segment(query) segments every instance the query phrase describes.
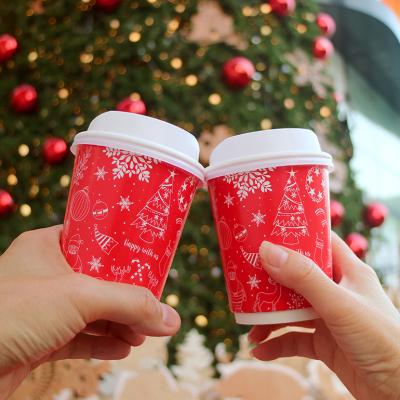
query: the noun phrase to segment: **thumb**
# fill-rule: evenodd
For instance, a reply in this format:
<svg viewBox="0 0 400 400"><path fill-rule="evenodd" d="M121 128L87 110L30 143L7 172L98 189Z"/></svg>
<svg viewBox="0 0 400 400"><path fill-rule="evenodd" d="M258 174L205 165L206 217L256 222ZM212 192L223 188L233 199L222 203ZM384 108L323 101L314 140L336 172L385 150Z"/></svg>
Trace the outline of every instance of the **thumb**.
<svg viewBox="0 0 400 400"><path fill-rule="evenodd" d="M264 241L260 248L260 252L261 262L264 268L273 279L284 286L293 290L307 299L317 313L327 322L332 322L350 312L352 307L352 298L344 288L339 286L334 282L310 259L292 250Z"/></svg>
<svg viewBox="0 0 400 400"><path fill-rule="evenodd" d="M136 333L151 336L170 336L176 333L180 326L180 318L176 311L168 305L159 302L150 291L142 287L119 283L110 282L99 280L80 274L71 274L70 285L66 285L68 288L68 294L74 301L87 324L100 320L106 320L130 326Z"/></svg>

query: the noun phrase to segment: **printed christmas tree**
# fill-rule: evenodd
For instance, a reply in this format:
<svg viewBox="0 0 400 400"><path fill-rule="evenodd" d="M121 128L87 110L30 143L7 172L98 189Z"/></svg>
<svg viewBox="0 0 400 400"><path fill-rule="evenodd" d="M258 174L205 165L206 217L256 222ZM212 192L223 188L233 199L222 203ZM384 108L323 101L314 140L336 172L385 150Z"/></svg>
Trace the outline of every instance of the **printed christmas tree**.
<svg viewBox="0 0 400 400"><path fill-rule="evenodd" d="M274 228L271 235L282 236L284 239L282 244L291 245L295 245L299 244L299 236L308 236L307 222L302 201L299 192L300 190L295 177L295 173L292 169L289 173L289 178L284 189L284 194L278 209L278 212L273 224Z"/></svg>
<svg viewBox="0 0 400 400"><path fill-rule="evenodd" d="M165 232L167 228L168 220L173 189L173 185L175 174L176 173L172 171L168 177L163 182L157 191L147 202L143 209L139 213L136 219L130 224L137 227L142 231L140 238L147 243L153 243L155 238L164 238Z"/></svg>

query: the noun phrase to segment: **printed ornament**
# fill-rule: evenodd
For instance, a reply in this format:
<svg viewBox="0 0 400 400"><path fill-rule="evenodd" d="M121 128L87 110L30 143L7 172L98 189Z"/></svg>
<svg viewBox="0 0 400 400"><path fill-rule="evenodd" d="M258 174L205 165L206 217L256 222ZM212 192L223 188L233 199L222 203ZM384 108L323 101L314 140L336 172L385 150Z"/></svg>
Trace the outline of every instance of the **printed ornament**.
<svg viewBox="0 0 400 400"><path fill-rule="evenodd" d="M372 203L368 205L365 208L363 216L364 222L368 227L373 228L381 226L384 222L387 216L388 212L387 208L382 204L380 203Z"/></svg>
<svg viewBox="0 0 400 400"><path fill-rule="evenodd" d="M245 241L248 235L248 231L246 227L242 225L235 224L234 229L234 237L236 241L241 242Z"/></svg>
<svg viewBox="0 0 400 400"><path fill-rule="evenodd" d="M121 0L96 0L95 6L103 11L107 12L111 12L115 10L120 4Z"/></svg>
<svg viewBox="0 0 400 400"><path fill-rule="evenodd" d="M293 13L296 8L296 1L294 0L270 0L269 3L273 12L278 15L282 17L284 17L292 13Z"/></svg>
<svg viewBox="0 0 400 400"><path fill-rule="evenodd" d="M90 201L88 191L88 187L85 187L74 194L71 201L71 211L70 209L71 218L76 221L81 221L86 218L87 214L89 213L90 207Z"/></svg>
<svg viewBox="0 0 400 400"><path fill-rule="evenodd" d="M3 217L7 215L12 212L14 206L14 202L12 197L7 191L0 189L0 217Z"/></svg>
<svg viewBox="0 0 400 400"><path fill-rule="evenodd" d="M332 199L330 202L330 206L331 224L332 227L335 227L341 224L343 220L343 218L345 214L345 210L342 204L338 201Z"/></svg>
<svg viewBox="0 0 400 400"><path fill-rule="evenodd" d="M9 34L4 34L0 35L0 64L12 58L16 52L18 48L18 44L17 39L13 36Z"/></svg>
<svg viewBox="0 0 400 400"><path fill-rule="evenodd" d="M345 241L350 248L356 255L358 257L362 260L365 256L369 246L368 241L364 236L358 233L354 232L348 235L345 239Z"/></svg>
<svg viewBox="0 0 400 400"><path fill-rule="evenodd" d="M232 241L232 234L231 230L229 226L226 222L224 217L222 217L220 221L218 223L218 230L220 237L219 236L220 242L220 246L221 244L222 249L226 250L230 248Z"/></svg>
<svg viewBox="0 0 400 400"><path fill-rule="evenodd" d="M54 138L49 138L45 140L42 150L44 159L47 163L51 165L55 165L61 163L66 157L68 153L68 148L66 143L63 139L52 137Z"/></svg>
<svg viewBox="0 0 400 400"><path fill-rule="evenodd" d="M317 18L317 24L323 34L328 37L331 37L335 34L336 30L336 23L332 16L326 13L320 13Z"/></svg>
<svg viewBox="0 0 400 400"><path fill-rule="evenodd" d="M334 50L334 47L332 43L328 38L322 36L317 38L316 38L313 43L313 51L314 57L321 60L325 60L329 58L333 54Z"/></svg>
<svg viewBox="0 0 400 400"><path fill-rule="evenodd" d="M15 88L12 92L11 97L11 103L12 107L16 112L21 113L26 113L32 111L36 107L38 100L38 95L36 89L32 85L26 84L21 84Z"/></svg>
<svg viewBox="0 0 400 400"><path fill-rule="evenodd" d="M92 214L94 218L98 220L102 220L106 218L109 212L107 204L103 201L99 200L97 200L94 205L92 210Z"/></svg>
<svg viewBox="0 0 400 400"><path fill-rule="evenodd" d="M123 100L117 104L116 109L119 111L129 112L132 113L144 115L147 113L147 109L145 103L140 99L133 99L129 97Z"/></svg>
<svg viewBox="0 0 400 400"><path fill-rule="evenodd" d="M214 0L203 0L198 2L197 7L197 13L191 17L190 32L186 33L186 37L189 41L197 43L201 46L206 46L218 43L224 43L242 50L248 47L247 43L240 35L235 32L235 27L233 17L225 13L218 2Z"/></svg>
<svg viewBox="0 0 400 400"><path fill-rule="evenodd" d="M169 217L171 201L175 172L171 172L169 177L165 179L157 191L148 201L144 207L139 213L136 219L131 224L141 230L140 238L147 243L153 243L155 238L163 239L168 225L168 217Z"/></svg>
<svg viewBox="0 0 400 400"><path fill-rule="evenodd" d="M255 72L255 68L252 62L248 59L244 57L238 56L227 61L223 66L222 73L223 79L230 87L238 89L246 87L250 82Z"/></svg>

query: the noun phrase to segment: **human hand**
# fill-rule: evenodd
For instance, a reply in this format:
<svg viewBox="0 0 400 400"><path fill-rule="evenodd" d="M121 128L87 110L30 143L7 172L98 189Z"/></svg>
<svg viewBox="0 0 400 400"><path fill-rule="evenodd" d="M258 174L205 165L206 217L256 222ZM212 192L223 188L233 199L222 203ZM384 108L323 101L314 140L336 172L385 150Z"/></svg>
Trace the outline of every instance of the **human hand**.
<svg viewBox="0 0 400 400"><path fill-rule="evenodd" d="M174 309L159 302L147 289L126 284L102 281L72 271L61 253L59 243L61 226L23 233L0 258L0 399L5 399L10 395L32 369L44 362L72 358L122 359L128 355L132 346L137 346L143 343L145 336L167 336L175 334L180 326L180 318Z"/></svg>
<svg viewBox="0 0 400 400"><path fill-rule="evenodd" d="M335 282L331 280L310 260L294 251L265 242L261 245L260 253L263 266L274 280L304 296L310 303L322 319L294 324L285 324L253 327L249 334L249 341L258 345L252 352L256 358L267 361L283 357L300 356L323 361L339 377L357 400L400 400L400 315L384 292L373 269L358 259L341 239L333 233L333 262ZM273 331L289 325L314 328L314 332L293 332L265 341Z"/></svg>

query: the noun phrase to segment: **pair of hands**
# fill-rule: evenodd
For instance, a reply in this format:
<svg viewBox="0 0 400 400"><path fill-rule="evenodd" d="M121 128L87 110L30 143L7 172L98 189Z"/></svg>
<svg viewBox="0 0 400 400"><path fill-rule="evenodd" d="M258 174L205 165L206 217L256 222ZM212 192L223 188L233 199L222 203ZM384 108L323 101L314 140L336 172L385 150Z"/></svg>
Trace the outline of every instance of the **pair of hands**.
<svg viewBox="0 0 400 400"><path fill-rule="evenodd" d="M142 344L146 336L172 336L180 327L179 315L172 308L157 301L149 291L140 287L98 280L72 272L61 254L59 247L60 226L26 233L20 236L0 259L0 374L0 399L7 398L32 369L44 362L68 358L120 359L128 355L132 347ZM331 281L313 262L297 253L268 243L261 245L260 254L264 267L276 281L295 290L306 298L321 316L320 320L301 323L296 325L315 329L310 333L289 333L280 337L268 340L268 335L283 325L253 327L249 335L249 340L258 345L253 351L254 356L262 360L267 360L298 355L322 360L336 373L358 400L400 400L400 316L383 291L373 270L356 258L339 237L333 236L333 249L335 282Z"/></svg>

